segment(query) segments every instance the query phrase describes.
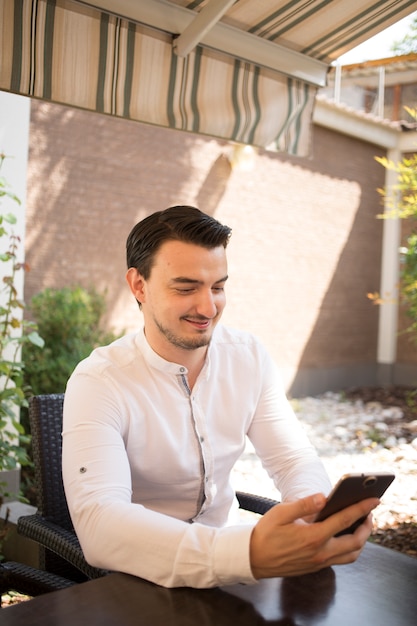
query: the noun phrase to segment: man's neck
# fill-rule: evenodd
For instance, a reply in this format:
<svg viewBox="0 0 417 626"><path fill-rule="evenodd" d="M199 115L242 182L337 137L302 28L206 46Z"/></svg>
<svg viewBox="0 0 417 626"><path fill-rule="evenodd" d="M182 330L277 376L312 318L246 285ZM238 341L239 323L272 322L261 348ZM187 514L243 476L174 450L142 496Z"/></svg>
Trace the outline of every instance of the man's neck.
<svg viewBox="0 0 417 626"><path fill-rule="evenodd" d="M186 349L175 346L169 343L156 341L154 337L149 337L149 333L145 333L147 341L152 349L162 358L169 362L176 363L187 368L188 372L188 382L191 389L203 367L207 354L208 346L203 346L199 348L191 349Z"/></svg>
<svg viewBox="0 0 417 626"><path fill-rule="evenodd" d="M204 353L199 350L198 359L194 359L193 362L184 363L185 367L187 367L188 373L187 380L188 378L188 384L191 390L193 388L195 383L204 365L206 357L207 352L207 348L206 346Z"/></svg>

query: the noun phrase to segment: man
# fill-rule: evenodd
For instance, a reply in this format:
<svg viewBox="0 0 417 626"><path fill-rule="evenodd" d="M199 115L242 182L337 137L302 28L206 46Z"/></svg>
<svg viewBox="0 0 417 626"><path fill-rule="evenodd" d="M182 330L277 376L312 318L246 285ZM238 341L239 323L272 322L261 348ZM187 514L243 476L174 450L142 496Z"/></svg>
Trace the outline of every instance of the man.
<svg viewBox="0 0 417 626"><path fill-rule="evenodd" d="M379 500L366 500L320 523L311 523L324 504L330 485L323 467L287 401L274 364L262 345L252 335L218 325L225 305L225 286L228 277L226 251L231 229L195 208L180 206L150 215L134 227L127 240L127 282L143 313L144 328L95 351L76 368L68 383L64 404L63 475L70 512L86 558L93 565L136 575L168 587L180 586L207 587L237 583L252 583L263 577L301 575L331 565L355 561L372 529L370 513ZM282 502L253 524L233 524L233 514L237 507L229 473L243 450L248 435L264 465L282 495ZM333 537L361 516L369 517L353 535Z"/></svg>

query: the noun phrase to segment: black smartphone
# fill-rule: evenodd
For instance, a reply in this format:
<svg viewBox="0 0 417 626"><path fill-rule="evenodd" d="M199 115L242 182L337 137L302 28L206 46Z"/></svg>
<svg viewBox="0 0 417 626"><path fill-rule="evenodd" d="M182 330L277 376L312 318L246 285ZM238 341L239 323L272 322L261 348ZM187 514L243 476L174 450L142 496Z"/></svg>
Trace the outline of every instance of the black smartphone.
<svg viewBox="0 0 417 626"><path fill-rule="evenodd" d="M326 505L318 515L315 521L323 521L328 517L341 510L362 500L373 497L380 498L395 478L394 473L382 472L374 473L353 473L344 475L338 482L328 496ZM366 517L362 517L351 526L336 534L336 536L352 533L365 521Z"/></svg>

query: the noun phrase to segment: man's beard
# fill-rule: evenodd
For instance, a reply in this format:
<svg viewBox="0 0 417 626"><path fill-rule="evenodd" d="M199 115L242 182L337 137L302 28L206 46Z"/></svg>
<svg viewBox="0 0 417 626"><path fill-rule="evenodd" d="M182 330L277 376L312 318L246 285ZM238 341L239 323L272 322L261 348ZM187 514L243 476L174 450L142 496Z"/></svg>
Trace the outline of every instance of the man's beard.
<svg viewBox="0 0 417 626"><path fill-rule="evenodd" d="M211 339L211 335L202 334L196 336L192 338L187 338L181 337L177 335L165 327L154 318L154 321L158 329L163 336L174 346L181 349L188 350L193 350L209 345Z"/></svg>

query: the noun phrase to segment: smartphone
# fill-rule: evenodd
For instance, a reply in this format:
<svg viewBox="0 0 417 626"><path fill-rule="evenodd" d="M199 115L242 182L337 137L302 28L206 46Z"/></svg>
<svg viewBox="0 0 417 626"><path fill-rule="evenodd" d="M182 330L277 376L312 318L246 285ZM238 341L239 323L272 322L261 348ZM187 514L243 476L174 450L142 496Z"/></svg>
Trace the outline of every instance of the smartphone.
<svg viewBox="0 0 417 626"><path fill-rule="evenodd" d="M322 521L337 512L364 499L375 497L380 499L395 477L394 473L382 472L375 473L355 473L343 475L328 496L326 505L318 515L315 521ZM366 517L361 517L351 526L336 534L336 536L352 533L365 521Z"/></svg>

